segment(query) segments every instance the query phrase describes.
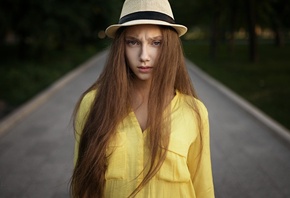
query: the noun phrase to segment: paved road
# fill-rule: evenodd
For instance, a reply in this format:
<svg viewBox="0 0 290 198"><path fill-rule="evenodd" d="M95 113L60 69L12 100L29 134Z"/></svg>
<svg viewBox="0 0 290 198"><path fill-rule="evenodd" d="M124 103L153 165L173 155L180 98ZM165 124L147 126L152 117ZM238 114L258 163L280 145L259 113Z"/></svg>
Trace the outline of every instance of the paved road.
<svg viewBox="0 0 290 198"><path fill-rule="evenodd" d="M76 71L64 78L69 80L57 82L55 86L38 97L23 109L19 110L10 120L20 119L16 116L28 114L5 131L0 133L0 198L7 198L64 198L69 197L68 184L72 170L73 144L74 140L70 120L73 108L79 96L97 77L101 70L106 57L106 53L101 53L82 66ZM290 143L285 141L266 125L258 120L251 114L222 92L207 77L200 73L192 63L188 63L189 71L199 94L209 110L211 125L211 143L214 179L217 198L290 198ZM8 119L5 123L10 123Z"/></svg>
<svg viewBox="0 0 290 198"><path fill-rule="evenodd" d="M192 73L198 73L198 69L191 69L195 67L189 67L193 81L196 86L201 98L208 108L211 126L211 145L216 198L290 198L290 146L289 142L279 136L264 123L260 122L257 118L243 108L235 101L228 97L226 97L224 93L217 89L219 83L215 82L208 78L199 78L204 74L197 76Z"/></svg>

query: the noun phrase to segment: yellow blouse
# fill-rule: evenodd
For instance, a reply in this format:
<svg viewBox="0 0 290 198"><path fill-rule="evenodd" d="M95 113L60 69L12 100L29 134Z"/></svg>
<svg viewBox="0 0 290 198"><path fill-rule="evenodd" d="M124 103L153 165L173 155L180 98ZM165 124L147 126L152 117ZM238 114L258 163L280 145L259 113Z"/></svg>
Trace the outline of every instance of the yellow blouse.
<svg viewBox="0 0 290 198"><path fill-rule="evenodd" d="M209 136L209 131L208 114L206 108L200 101L193 98L177 92L171 103L171 133L167 156L162 166L159 171L143 189L137 194L136 198L210 198L214 197L214 191L211 166ZM128 197L142 180L144 172L143 170L149 160L149 152L146 143L147 129L143 133L133 111L118 125L116 138L109 144L108 152L111 153L108 160L108 167L105 176L106 180L105 193L105 198L124 198ZM85 96L81 103L77 118L76 127L75 161L77 160L79 136L87 113L95 95L95 90ZM187 100L196 100L201 116L201 121L202 125L199 129L196 113L188 106ZM199 159L199 155L201 155L201 159L199 163ZM200 146L202 141L202 151Z"/></svg>

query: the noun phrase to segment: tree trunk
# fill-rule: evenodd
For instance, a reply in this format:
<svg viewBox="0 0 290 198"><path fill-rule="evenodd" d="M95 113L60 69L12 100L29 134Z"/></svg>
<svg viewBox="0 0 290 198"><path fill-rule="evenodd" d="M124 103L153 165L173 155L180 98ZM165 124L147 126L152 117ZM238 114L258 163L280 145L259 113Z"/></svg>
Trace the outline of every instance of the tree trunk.
<svg viewBox="0 0 290 198"><path fill-rule="evenodd" d="M27 37L27 34L23 31L19 31L19 35L17 36L19 36L18 51L17 53L18 59L23 60L27 58L28 54L29 47L26 41Z"/></svg>
<svg viewBox="0 0 290 198"><path fill-rule="evenodd" d="M231 10L230 17L230 29L229 46L229 51L232 52L233 52L234 48L234 34L236 29L237 9L238 11L237 6L237 1L232 1L230 6Z"/></svg>
<svg viewBox="0 0 290 198"><path fill-rule="evenodd" d="M217 59L216 58L216 54L218 45L219 27L220 12L219 5L219 0L213 0L213 14L211 30L210 48L210 58L213 60Z"/></svg>
<svg viewBox="0 0 290 198"><path fill-rule="evenodd" d="M249 58L251 62L255 62L258 60L257 45L257 36L255 31L256 19L256 0L246 0L247 21L248 25L249 43Z"/></svg>
<svg viewBox="0 0 290 198"><path fill-rule="evenodd" d="M275 36L275 45L278 47L283 47L285 45L284 34L282 28L281 28L277 26L276 25L273 29Z"/></svg>

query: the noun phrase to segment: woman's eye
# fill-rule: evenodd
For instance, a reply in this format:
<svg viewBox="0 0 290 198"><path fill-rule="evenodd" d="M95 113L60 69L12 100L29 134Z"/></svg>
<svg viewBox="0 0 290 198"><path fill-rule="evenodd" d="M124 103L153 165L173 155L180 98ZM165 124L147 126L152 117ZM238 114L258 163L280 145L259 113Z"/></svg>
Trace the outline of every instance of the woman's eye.
<svg viewBox="0 0 290 198"><path fill-rule="evenodd" d="M153 44L155 46L160 46L161 45L161 41L153 41L152 45Z"/></svg>
<svg viewBox="0 0 290 198"><path fill-rule="evenodd" d="M129 45L133 46L138 44L138 42L134 40L128 40L125 42Z"/></svg>

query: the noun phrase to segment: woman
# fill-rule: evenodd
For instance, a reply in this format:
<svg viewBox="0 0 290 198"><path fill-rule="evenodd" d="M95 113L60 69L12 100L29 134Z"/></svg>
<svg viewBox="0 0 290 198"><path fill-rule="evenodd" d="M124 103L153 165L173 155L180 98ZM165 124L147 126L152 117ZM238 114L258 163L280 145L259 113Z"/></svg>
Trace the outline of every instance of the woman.
<svg viewBox="0 0 290 198"><path fill-rule="evenodd" d="M105 68L99 78L83 95L75 110L75 132L76 136L75 167L71 184L72 197L147 197L153 198L166 197L176 197L209 198L214 197L209 146L209 133L207 111L203 104L198 100L185 67L184 59L179 36L183 35L187 30L185 26L175 24L170 6L167 0L126 0L123 6L119 24L113 25L107 28L106 33L109 37L114 38Z"/></svg>

